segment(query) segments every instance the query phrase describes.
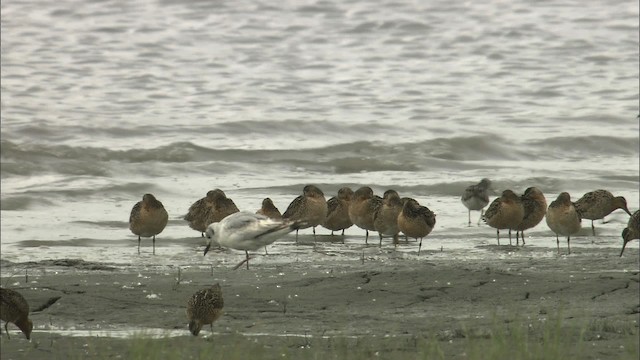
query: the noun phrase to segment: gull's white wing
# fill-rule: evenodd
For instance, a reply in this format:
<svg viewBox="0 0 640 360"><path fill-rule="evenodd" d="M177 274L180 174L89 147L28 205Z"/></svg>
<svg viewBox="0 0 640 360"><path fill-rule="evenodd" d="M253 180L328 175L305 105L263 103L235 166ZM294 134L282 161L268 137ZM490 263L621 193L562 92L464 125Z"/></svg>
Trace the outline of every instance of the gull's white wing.
<svg viewBox="0 0 640 360"><path fill-rule="evenodd" d="M219 229L217 236L219 243L224 246L240 250L255 250L265 245L268 245L287 233L294 230L289 221L274 220L262 215L246 212L240 212L230 215L222 220L218 227Z"/></svg>

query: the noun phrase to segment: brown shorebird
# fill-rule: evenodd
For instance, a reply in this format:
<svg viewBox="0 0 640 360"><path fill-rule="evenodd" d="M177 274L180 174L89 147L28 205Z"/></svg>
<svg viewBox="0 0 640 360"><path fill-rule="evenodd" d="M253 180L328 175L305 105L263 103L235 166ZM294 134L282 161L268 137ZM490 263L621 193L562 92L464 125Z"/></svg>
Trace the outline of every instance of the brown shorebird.
<svg viewBox="0 0 640 360"><path fill-rule="evenodd" d="M511 230L516 228L522 221L524 216L524 208L520 197L510 190L504 190L501 196L495 199L484 214L484 218L487 224L497 230L497 235L498 245L500 245L499 240L499 233L500 229L509 229L509 239L511 245Z"/></svg>
<svg viewBox="0 0 640 360"><path fill-rule="evenodd" d="M270 198L266 198L262 200L262 205L260 209L256 211L256 215L257 214L263 215L271 219L278 220L282 220L282 215ZM268 255L267 246L265 246L265 254Z"/></svg>
<svg viewBox="0 0 640 360"><path fill-rule="evenodd" d="M328 211L326 199L322 191L317 187L313 185L306 185L303 189L303 194L294 199L289 205L283 215L283 218L295 221L299 220L304 221L304 225L296 229L296 244L298 237L298 229L313 227L314 243L316 238L315 227L321 224L325 221Z"/></svg>
<svg viewBox="0 0 640 360"><path fill-rule="evenodd" d="M614 197L609 191L600 189L584 194L580 199L575 202L575 207L581 218L591 220L592 234L595 236L594 220L602 219L604 223L604 217L608 215L615 210L622 209L631 216L631 214L627 207L626 199L622 196Z"/></svg>
<svg viewBox="0 0 640 360"><path fill-rule="evenodd" d="M356 190L349 206L349 217L354 224L366 231L365 244L369 243L368 242L369 231L375 231L374 221L373 217L378 208L382 205L382 199L378 196L374 196L373 191L370 187L365 186Z"/></svg>
<svg viewBox="0 0 640 360"><path fill-rule="evenodd" d="M129 225L130 230L136 235L138 235L138 254L140 254L140 245L141 237L153 237L153 253L155 256L155 237L164 230L168 222L168 214L162 203L155 198L152 194L145 194L142 200L134 205L130 214Z"/></svg>
<svg viewBox="0 0 640 360"><path fill-rule="evenodd" d="M534 227L540 223L546 214L547 206L546 200L542 191L535 187L528 187L525 191L521 198L524 209L524 216L521 222L515 227L516 232L517 246L519 243L519 235L521 235L523 246L525 245L524 229L526 230Z"/></svg>
<svg viewBox="0 0 640 360"><path fill-rule="evenodd" d="M350 203L354 194L351 188L347 187L339 189L337 196L330 198L327 202L328 212L325 220L322 226L330 230L332 236L334 231L342 230L342 234L344 237L344 230L352 226L353 224L349 217L348 211Z"/></svg>
<svg viewBox="0 0 640 360"><path fill-rule="evenodd" d="M636 210L630 218L627 227L622 231L623 245L620 256L622 256L626 246L628 242L634 239L640 239L640 210Z"/></svg>
<svg viewBox="0 0 640 360"><path fill-rule="evenodd" d="M218 282L212 287L200 290L193 294L188 301L186 310L190 332L195 336L197 336L203 325L210 324L212 335L213 333L213 323L222 315L222 311L224 304L221 288Z"/></svg>
<svg viewBox="0 0 640 360"><path fill-rule="evenodd" d="M379 235L380 239L379 247L381 247L383 235L389 235L393 237L393 243L396 247L398 243L399 226L398 228L398 216L403 208L403 204L398 194L395 190L386 190L383 196L383 203L374 214L374 226Z"/></svg>
<svg viewBox="0 0 640 360"><path fill-rule="evenodd" d="M568 253L570 254L570 236L577 233L581 228L581 220L580 216L571 200L570 195L566 192L562 192L549 206L546 213L546 221L548 226L556 235L558 254L560 253L558 234L559 235L567 236Z"/></svg>
<svg viewBox="0 0 640 360"><path fill-rule="evenodd" d="M203 238L207 227L207 226L214 222L217 222L229 215L239 211L233 200L227 197L225 193L219 189L217 189L208 191L205 197L198 200L192 204L183 219L189 222L189 226L193 229L200 232Z"/></svg>
<svg viewBox="0 0 640 360"><path fill-rule="evenodd" d="M0 288L0 319L5 321L5 330L7 333L7 337L10 338L7 327L10 322L15 324L24 334L29 341L33 326L32 321L28 318L29 312L29 305L23 296L16 291L10 289Z"/></svg>
<svg viewBox="0 0 640 360"><path fill-rule="evenodd" d="M257 210L256 214L260 214L268 217L269 218L277 220L282 219L282 215L270 198L265 198L264 200L263 198L261 209Z"/></svg>
<svg viewBox="0 0 640 360"><path fill-rule="evenodd" d="M436 215L425 206L420 206L418 202L413 199L408 199L404 204L402 209L397 218L398 227L405 235L416 239L420 239L418 254L419 256L423 237L427 236L434 228L436 221Z"/></svg>
<svg viewBox="0 0 640 360"><path fill-rule="evenodd" d="M475 211L480 210L481 212L480 217L478 221L478 226L483 215L483 209L489 204L489 200L488 191L491 186L491 182L488 178L483 178L478 184L467 187L461 197L461 202L467 207L468 211L468 226L471 226L471 221L470 214L473 209Z"/></svg>

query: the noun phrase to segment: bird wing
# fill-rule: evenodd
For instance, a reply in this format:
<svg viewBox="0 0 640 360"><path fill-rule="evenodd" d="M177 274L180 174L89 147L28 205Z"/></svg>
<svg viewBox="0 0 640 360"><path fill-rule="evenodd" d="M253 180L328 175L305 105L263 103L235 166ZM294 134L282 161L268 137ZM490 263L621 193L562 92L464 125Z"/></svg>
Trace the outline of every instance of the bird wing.
<svg viewBox="0 0 640 360"><path fill-rule="evenodd" d="M294 216L298 211L298 209L302 206L304 198L305 197L301 195L296 198L291 202L286 210L283 214L283 218L290 218Z"/></svg>
<svg viewBox="0 0 640 360"><path fill-rule="evenodd" d="M142 206L142 202L139 202L134 205L130 214L130 217L129 222L131 223L134 219L136 213L140 212L140 210Z"/></svg>
<svg viewBox="0 0 640 360"><path fill-rule="evenodd" d="M329 214L336 210L338 207L340 203L340 200L336 197L332 197L327 201L327 205L328 209L327 214Z"/></svg>

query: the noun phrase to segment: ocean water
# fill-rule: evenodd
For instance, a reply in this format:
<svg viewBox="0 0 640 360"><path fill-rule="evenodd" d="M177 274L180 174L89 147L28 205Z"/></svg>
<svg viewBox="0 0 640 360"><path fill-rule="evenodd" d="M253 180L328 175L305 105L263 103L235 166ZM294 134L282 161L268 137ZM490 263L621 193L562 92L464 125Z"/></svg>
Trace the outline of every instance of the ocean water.
<svg viewBox="0 0 640 360"><path fill-rule="evenodd" d="M496 194L507 187L521 194L529 185L541 188L550 203L563 190L576 199L588 191L603 188L626 197L631 212L639 208L639 69L638 2L573 0L468 2L392 0L364 1L223 1L3 0L1 7L1 260L15 262L68 258L113 262L122 265L235 264L243 254L231 251L202 258L203 239L181 219L189 205L216 187L224 190L242 210L257 211L264 197L271 197L282 213L306 184L316 184L331 198L341 186L371 186L378 195L391 187L404 196L414 197L437 214L437 226L422 245L427 252L417 258L415 242L399 247L397 254L416 261L450 251L456 258L518 256L512 252L497 253L486 245L495 244L495 231L487 226L467 226L467 211L458 199L465 187L487 177L493 180ZM271 256L254 259L255 264L291 261L318 261L391 256L393 248L386 239L382 248L364 245L364 230L348 228L345 246L320 227L321 250L312 254L310 246L295 247L291 236L269 248ZM157 256L151 256L151 240L143 239L142 256L136 253L136 238L127 228L131 208L147 192L155 194L170 214L170 223L157 238ZM628 215L616 210L604 225L597 221L598 236L592 244L588 221L572 246L601 246L604 253L617 253ZM549 248L542 256L555 256L555 238L544 222L528 232L528 246ZM300 233L310 243L310 228ZM637 241L627 252L637 253Z"/></svg>

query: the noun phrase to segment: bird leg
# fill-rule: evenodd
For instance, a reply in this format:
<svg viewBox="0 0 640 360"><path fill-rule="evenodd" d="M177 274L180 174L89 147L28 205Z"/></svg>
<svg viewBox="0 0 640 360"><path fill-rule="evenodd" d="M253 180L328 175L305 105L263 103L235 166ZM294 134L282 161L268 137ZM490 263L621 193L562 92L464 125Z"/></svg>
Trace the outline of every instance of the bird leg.
<svg viewBox="0 0 640 360"><path fill-rule="evenodd" d="M568 254L572 253L570 251L570 236L568 236L567 239L568 250Z"/></svg>
<svg viewBox="0 0 640 360"><path fill-rule="evenodd" d="M497 240L499 246L500 244L499 229L495 230L497 231Z"/></svg>
<svg viewBox="0 0 640 360"><path fill-rule="evenodd" d="M593 236L597 235L595 233L594 220L591 220L592 234Z"/></svg>
<svg viewBox="0 0 640 360"><path fill-rule="evenodd" d="M141 238L139 235L138 240L138 254L140 254L140 246Z"/></svg>
<svg viewBox="0 0 640 360"><path fill-rule="evenodd" d="M477 224L479 226L483 217L484 212L483 209L481 209L481 213Z"/></svg>
<svg viewBox="0 0 640 360"><path fill-rule="evenodd" d="M368 237L369 233L368 230L364 230L366 231L365 244L368 244Z"/></svg>
<svg viewBox="0 0 640 360"><path fill-rule="evenodd" d="M509 229L509 233L510 247L512 245L511 238L511 229Z"/></svg>
<svg viewBox="0 0 640 360"><path fill-rule="evenodd" d="M422 238L420 238L418 253L418 257L420 254L421 247L422 243Z"/></svg>
<svg viewBox="0 0 640 360"><path fill-rule="evenodd" d="M155 240L155 234L152 239L153 245L153 255L155 255L155 242L156 238Z"/></svg>
<svg viewBox="0 0 640 360"><path fill-rule="evenodd" d="M471 225L471 220L470 216L471 210L468 210L468 227L472 226Z"/></svg>
<svg viewBox="0 0 640 360"><path fill-rule="evenodd" d="M557 250L558 254L560 254L559 239L558 234L556 234L557 244Z"/></svg>
<svg viewBox="0 0 640 360"><path fill-rule="evenodd" d="M381 247L382 243L382 237L383 239L382 233L379 233L379 239L380 237L379 241L380 239L379 243L379 247Z"/></svg>

